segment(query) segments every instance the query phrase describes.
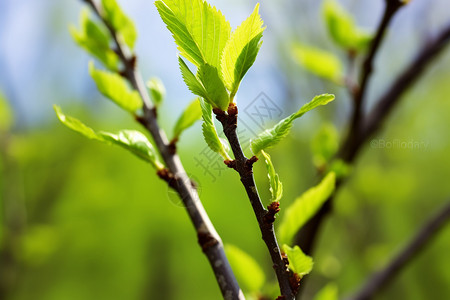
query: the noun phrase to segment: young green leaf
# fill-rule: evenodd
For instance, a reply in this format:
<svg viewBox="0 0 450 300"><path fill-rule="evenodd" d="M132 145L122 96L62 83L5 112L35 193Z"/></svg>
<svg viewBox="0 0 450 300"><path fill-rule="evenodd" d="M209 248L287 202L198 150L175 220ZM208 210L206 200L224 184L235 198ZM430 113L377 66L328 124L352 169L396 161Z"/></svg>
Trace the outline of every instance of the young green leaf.
<svg viewBox="0 0 450 300"><path fill-rule="evenodd" d="M87 126L77 119L64 114L59 106L54 105L54 109L58 118L64 125L88 138L100 141L108 144L113 143L118 145L128 150L140 158L150 163L158 170L163 169L164 165L160 162L152 145L142 133L132 130L123 130L116 134L105 132L96 132L91 128Z"/></svg>
<svg viewBox="0 0 450 300"><path fill-rule="evenodd" d="M181 133L188 128L193 125L196 121L201 120L202 116L202 111L198 97L197 99L193 100L189 105L183 112L179 119L178 119L174 128L173 139L178 139Z"/></svg>
<svg viewBox="0 0 450 300"><path fill-rule="evenodd" d="M326 166L328 162L330 162L338 150L339 146L339 136L337 131L335 127L331 124L324 124L318 132L313 139L311 144L311 148L313 155L313 161L316 167L320 169Z"/></svg>
<svg viewBox="0 0 450 300"><path fill-rule="evenodd" d="M314 300L337 300L339 299L338 294L338 286L334 283L329 283L324 287L315 295Z"/></svg>
<svg viewBox="0 0 450 300"><path fill-rule="evenodd" d="M270 183L270 191L272 196L272 200L273 202L281 200L283 192L283 186L279 178L279 176L275 171L270 155L262 150L261 149L261 153L265 159L265 163L267 168L269 181Z"/></svg>
<svg viewBox="0 0 450 300"><path fill-rule="evenodd" d="M316 48L299 44L295 44L292 49L292 52L296 61L308 71L322 78L330 80L339 84L341 84L343 80L343 66L340 60L337 56L332 53Z"/></svg>
<svg viewBox="0 0 450 300"><path fill-rule="evenodd" d="M155 150L153 146L149 141L145 135L138 131L134 130L121 130L116 134L105 132L100 132L99 134L103 139L112 143L120 146L129 151L138 157L151 164L152 164L155 169L160 170L164 168L164 166L159 160Z"/></svg>
<svg viewBox="0 0 450 300"><path fill-rule="evenodd" d="M110 49L110 37L104 28L100 25L92 21L89 16L89 10L86 8L82 10L80 17L80 31L77 30L75 26L70 26L69 29L73 39L77 44L99 60L104 66L112 71L117 71L119 59L116 53Z"/></svg>
<svg viewBox="0 0 450 300"><path fill-rule="evenodd" d="M162 1L156 1L155 4L162 19L172 33L179 50L184 57L198 67L207 63L219 69L220 69L220 58L226 43L230 36L231 28L229 23L225 18L222 13L202 0L164 0Z"/></svg>
<svg viewBox="0 0 450 300"><path fill-rule="evenodd" d="M211 103L211 99L208 98L208 95L205 88L201 82L199 80L191 71L187 65L181 57L178 57L179 61L179 64L183 79L189 90L194 94L205 99L209 102Z"/></svg>
<svg viewBox="0 0 450 300"><path fill-rule="evenodd" d="M222 69L222 77L224 80L225 85L231 93L231 99L232 101L245 74L253 64L259 51L261 45L260 41L265 28L262 27L263 22L259 14L259 4L257 4L252 14L233 32L224 49L221 61Z"/></svg>
<svg viewBox="0 0 450 300"><path fill-rule="evenodd" d="M230 262L232 268L239 282L243 288L245 292L253 293L260 292L264 285L266 280L265 275L263 271L256 261L249 255L237 247L232 245L225 245L225 251L228 258Z"/></svg>
<svg viewBox="0 0 450 300"><path fill-rule="evenodd" d="M289 269L296 273L302 277L308 274L312 271L313 265L313 259L309 256L303 253L299 246L295 246L292 248L285 244L282 247L284 252L287 256L289 261Z"/></svg>
<svg viewBox="0 0 450 300"><path fill-rule="evenodd" d="M155 106L160 107L164 99L166 94L166 90L162 82L159 78L152 78L147 82L147 86L150 92L151 97Z"/></svg>
<svg viewBox="0 0 450 300"><path fill-rule="evenodd" d="M202 83L208 96L207 100L208 99L214 108L219 108L223 111L227 111L229 104L229 96L227 91L221 79L217 69L211 65L205 64L200 67L198 71L198 78Z"/></svg>
<svg viewBox="0 0 450 300"><path fill-rule="evenodd" d="M222 156L224 160L231 160L227 150L229 147L225 141L219 138L212 117L212 107L209 103L202 99L200 99L200 102L202 110L202 116L204 121L202 125L202 129L204 138L207 144L211 150L217 153Z"/></svg>
<svg viewBox="0 0 450 300"><path fill-rule="evenodd" d="M90 62L89 67L89 71L91 76L95 82L100 92L106 97L110 99L118 105L127 111L134 112L142 107L143 103L138 92L134 90L130 90L127 83L124 78L119 75L115 73L108 72L95 69L93 62Z"/></svg>
<svg viewBox="0 0 450 300"><path fill-rule="evenodd" d="M323 13L329 33L336 44L348 50L357 51L361 51L367 48L372 39L372 35L359 27L358 28L353 17L335 0L325 0L323 7Z"/></svg>
<svg viewBox="0 0 450 300"><path fill-rule="evenodd" d="M0 90L0 132L2 131L6 131L10 129L13 123L13 113L11 108L4 94Z"/></svg>
<svg viewBox="0 0 450 300"><path fill-rule="evenodd" d="M319 106L324 105L334 100L336 96L329 94L324 94L322 95L316 96L313 100L306 104L301 107L300 110L288 117L282 120L272 128L266 130L258 135L255 139L251 140L251 149L254 154L257 155L259 154L261 150L266 149L275 145L288 135L295 119L299 118L309 111Z"/></svg>
<svg viewBox="0 0 450 300"><path fill-rule="evenodd" d="M116 0L102 0L103 16L108 23L114 28L118 35L118 38L124 41L127 46L132 50L134 47L137 37L137 32L134 24L132 20L123 12L121 8L118 4Z"/></svg>
<svg viewBox="0 0 450 300"><path fill-rule="evenodd" d="M319 185L311 188L295 200L293 204L286 209L285 214L280 223L278 232L279 234L280 243L291 244L295 235L302 227L305 223L315 215L326 201L332 194L335 188L335 184L336 178L334 172L329 172Z"/></svg>

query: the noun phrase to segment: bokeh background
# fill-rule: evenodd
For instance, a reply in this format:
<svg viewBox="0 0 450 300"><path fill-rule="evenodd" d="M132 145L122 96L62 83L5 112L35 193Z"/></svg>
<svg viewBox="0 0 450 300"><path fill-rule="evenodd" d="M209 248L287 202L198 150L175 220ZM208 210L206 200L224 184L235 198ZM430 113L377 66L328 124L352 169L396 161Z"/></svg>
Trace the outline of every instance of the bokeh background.
<svg viewBox="0 0 450 300"><path fill-rule="evenodd" d="M88 56L71 40L67 25L77 24L82 1L21 0L1 0L0 5L0 89L11 110L12 125L7 127L8 107L0 105L0 217L0 264L5 299L220 299L220 293L209 266L197 243L195 233L184 210L177 199L157 177L151 167L120 149L87 140L58 124L51 105L57 103L66 111L96 128L110 131L125 128L139 128L131 118L99 95L87 71ZM418 148L376 147L368 142L354 167L351 178L338 194L333 215L327 219L320 236L315 255L315 267L307 286L304 299L311 299L316 291L329 282L337 283L341 297L347 295L356 289L368 274L382 267L423 223L450 195L450 135L450 47L407 93L375 139L384 142L417 142L426 145ZM308 74L292 58L290 47L293 41L299 41L334 52L344 60L346 55L331 42L322 20L320 11L321 1L278 0L261 2L261 13L267 27L261 52L255 64L246 77L238 94L242 135L246 140L296 109L317 94L327 92L337 94L337 100L298 121L291 137L270 152L285 188L282 206L286 206L317 180L310 147L311 139L324 123L332 123L343 133L351 105L346 90ZM273 281L273 272L255 220L236 174L206 156L200 128L199 123L182 136L179 147L187 171L199 183L202 201L224 241L238 246L250 254L263 266L269 281ZM183 83L177 65L175 44L159 17L152 1L119 1L136 23L139 33L137 48L140 68L145 78L160 76L167 89L167 99L160 113L160 123L169 133L177 116L193 97ZM450 22L450 8L447 0L414 0L395 17L376 61L376 74L370 84L368 109L391 81L408 63L419 49L444 26ZM450 229L448 225L422 254L401 273L377 299L450 299ZM366 1L347 0L340 2L354 14L359 25L373 31L381 17L384 0ZM216 0L210 2L220 8L235 27L252 11L256 1ZM268 184L263 165L257 164L255 175L263 199L269 199ZM251 114L264 103L271 103L277 109L261 118Z"/></svg>

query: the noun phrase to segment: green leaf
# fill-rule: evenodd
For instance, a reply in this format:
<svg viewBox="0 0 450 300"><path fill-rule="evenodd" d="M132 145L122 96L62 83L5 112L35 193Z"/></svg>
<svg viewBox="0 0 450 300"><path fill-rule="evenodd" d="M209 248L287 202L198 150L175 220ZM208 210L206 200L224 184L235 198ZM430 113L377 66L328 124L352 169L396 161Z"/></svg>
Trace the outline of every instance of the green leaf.
<svg viewBox="0 0 450 300"><path fill-rule="evenodd" d="M353 17L335 0L325 0L323 7L323 13L328 30L330 35L336 44L348 50L355 51L361 51L367 48L372 39L372 34L358 27L357 26Z"/></svg>
<svg viewBox="0 0 450 300"><path fill-rule="evenodd" d="M113 71L117 71L118 67L119 59L116 53L110 49L110 45L111 39L103 26L92 21L89 16L89 10L86 8L82 10L80 17L80 24L81 28L79 32L75 26L70 26L69 29L73 39L82 48L102 62L104 66Z"/></svg>
<svg viewBox="0 0 450 300"><path fill-rule="evenodd" d="M142 100L138 92L134 90L130 90L127 83L125 79L119 75L115 73L108 72L95 69L93 62L90 62L89 67L89 71L91 76L95 82L99 91L105 96L127 111L134 112L137 110L142 108L143 104Z"/></svg>
<svg viewBox="0 0 450 300"><path fill-rule="evenodd" d="M325 167L327 163L331 161L337 152L339 147L339 136L337 131L335 127L331 124L324 124L315 136L312 141L311 145L311 149L313 153L313 161L315 165L318 169Z"/></svg>
<svg viewBox="0 0 450 300"><path fill-rule="evenodd" d="M251 146L252 152L257 156L261 150L266 149L275 145L288 135L295 119L299 118L309 111L319 106L324 105L334 100L336 96L329 94L321 94L323 95L316 96L313 100L306 104L301 107L299 111L286 118L282 120L272 128L266 130L258 135L255 139L251 140Z"/></svg>
<svg viewBox="0 0 450 300"><path fill-rule="evenodd" d="M138 157L148 162L154 166L158 170L164 169L164 166L159 160L155 150L153 146L149 141L145 135L138 131L134 130L121 130L116 134L105 132L98 133L107 141L120 146L134 154Z"/></svg>
<svg viewBox="0 0 450 300"><path fill-rule="evenodd" d="M13 113L11 108L4 94L0 90L0 132L2 131L6 131L10 129L13 123Z"/></svg>
<svg viewBox="0 0 450 300"><path fill-rule="evenodd" d="M183 112L179 119L178 119L174 128L174 139L178 139L181 133L185 130L191 126L197 121L202 119L202 110L200 104L199 99L194 99L189 105Z"/></svg>
<svg viewBox="0 0 450 300"><path fill-rule="evenodd" d="M179 61L180 68L182 75L184 81L188 88L192 93L205 99L209 102L211 103L211 99L208 98L208 95L205 88L198 78L194 75L181 57L178 57Z"/></svg>
<svg viewBox="0 0 450 300"><path fill-rule="evenodd" d="M114 28L117 34L118 38L124 42L131 50L133 49L137 38L137 32L134 24L132 20L123 12L121 8L118 4L116 0L102 0L103 14L104 19Z"/></svg>
<svg viewBox="0 0 450 300"><path fill-rule="evenodd" d="M232 33L231 37L225 46L221 62L222 68L222 75L225 85L231 93L231 99L232 101L245 74L253 64L255 60L261 45L260 41L265 28L262 27L263 22L259 14L259 4L257 4L252 14Z"/></svg>
<svg viewBox="0 0 450 300"><path fill-rule="evenodd" d="M204 138L207 144L211 150L217 153L222 156L224 160L232 160L228 154L227 149L229 148L225 141L219 138L218 134L213 121L212 114L212 106L207 102L200 98L200 102L202 110L202 116L204 121L202 125L202 129Z"/></svg>
<svg viewBox="0 0 450 300"><path fill-rule="evenodd" d="M90 139L97 140L108 144L113 143L118 145L128 150L140 158L150 163L158 170L163 169L164 165L160 162L152 145L142 133L132 130L123 130L116 134L105 132L96 132L91 128L87 126L77 119L64 114L59 106L53 105L58 118L64 125Z"/></svg>
<svg viewBox="0 0 450 300"><path fill-rule="evenodd" d="M272 202L279 201L281 200L283 193L283 186L280 180L278 175L275 171L270 155L265 152L262 149L261 153L264 157L266 166L267 168L269 181L270 183L270 190L272 197Z"/></svg>
<svg viewBox="0 0 450 300"><path fill-rule="evenodd" d="M236 275L238 282L243 286L244 291L252 293L260 292L264 285L266 280L265 275L263 271L256 261L249 255L237 247L232 245L225 245L225 251L235 275Z"/></svg>
<svg viewBox="0 0 450 300"><path fill-rule="evenodd" d="M319 185L311 188L299 197L285 210L285 214L280 223L278 232L279 234L279 239L281 243L292 244L293 239L297 233L309 219L313 217L332 194L335 188L336 175L331 171L322 181Z"/></svg>
<svg viewBox="0 0 450 300"><path fill-rule="evenodd" d="M229 101L229 96L227 91L219 75L217 68L214 67L207 64L200 66L198 73L198 79L202 82L206 92L208 96L206 99L210 101L211 105L215 108L219 108L223 111L226 111L228 109Z"/></svg>
<svg viewBox="0 0 450 300"><path fill-rule="evenodd" d="M159 78L152 78L147 82L147 86L150 92L151 97L156 107L160 107L164 99L166 94L166 90L162 82Z"/></svg>
<svg viewBox="0 0 450 300"><path fill-rule="evenodd" d="M156 1L155 4L162 19L172 33L179 50L184 57L198 67L207 63L219 69L220 69L220 58L226 43L230 36L231 29L230 25L221 12L204 1L200 0L165 0L163 1Z"/></svg>
<svg viewBox="0 0 450 300"><path fill-rule="evenodd" d="M343 83L343 66L340 60L337 56L332 53L316 48L299 44L295 44L292 49L292 52L296 61L308 71L320 77L330 80L339 84Z"/></svg>
<svg viewBox="0 0 450 300"><path fill-rule="evenodd" d="M338 294L338 286L334 283L329 283L324 287L315 295L314 300L337 300L339 299Z"/></svg>
<svg viewBox="0 0 450 300"><path fill-rule="evenodd" d="M313 265L313 259L309 256L303 253L299 246L295 246L292 248L285 244L282 246L284 252L287 256L289 261L289 269L298 274L302 277L308 274L312 271Z"/></svg>

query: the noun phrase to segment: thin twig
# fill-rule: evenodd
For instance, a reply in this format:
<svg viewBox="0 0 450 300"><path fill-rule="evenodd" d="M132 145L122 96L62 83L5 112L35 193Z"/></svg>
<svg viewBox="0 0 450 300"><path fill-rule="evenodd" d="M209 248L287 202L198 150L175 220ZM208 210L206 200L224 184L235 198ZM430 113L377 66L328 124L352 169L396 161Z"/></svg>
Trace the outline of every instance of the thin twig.
<svg viewBox="0 0 450 300"><path fill-rule="evenodd" d="M259 196L253 175L253 163L258 160L255 156L249 159L244 154L239 141L236 130L237 128L237 107L231 103L227 113L219 110L214 110L216 117L223 125L223 131L229 142L235 158L235 162L226 164L233 168L239 173L241 181L245 189L251 204L261 231L262 237L269 251L275 271L279 285L282 299L289 300L294 298L294 293L291 287L289 279L289 273L286 265L283 260L279 246L275 235L273 223L273 218L267 218L269 211L265 209Z"/></svg>
<svg viewBox="0 0 450 300"><path fill-rule="evenodd" d="M422 251L436 235L447 223L450 219L450 201L443 208L424 225L412 239L392 260L383 270L375 273L367 279L363 285L356 294L348 299L351 300L367 300L371 299L383 289L391 283L393 278L417 255Z"/></svg>
<svg viewBox="0 0 450 300"><path fill-rule="evenodd" d="M228 260L225 254L222 241L211 222L199 198L197 190L186 173L179 157L172 149L164 131L158 126L156 115L156 111L152 106L150 99L143 82L142 77L135 67L136 61L135 56L127 56L125 49L118 39L117 34L114 29L103 16L101 10L93 0L83 0L89 4L106 26L113 37L116 49L115 50L124 66L124 70L122 73L141 97L144 104L143 109L144 115L138 119L150 133L168 169L168 173L163 176L159 175L168 181L169 185L177 191L184 204L197 233L199 243L208 259L213 270L224 299L235 300L240 300L245 299L234 275Z"/></svg>
<svg viewBox="0 0 450 300"><path fill-rule="evenodd" d="M350 125L350 130L345 144L348 147L353 147L354 137L359 133L361 120L363 112L363 106L366 94L367 94L368 83L371 77L374 68L373 66L375 57L380 47L386 31L395 14L405 3L398 0L385 0L386 4L382 19L378 27L374 38L372 41L363 63L361 73L361 77L358 89L357 87L353 93L353 98L354 104L352 117Z"/></svg>

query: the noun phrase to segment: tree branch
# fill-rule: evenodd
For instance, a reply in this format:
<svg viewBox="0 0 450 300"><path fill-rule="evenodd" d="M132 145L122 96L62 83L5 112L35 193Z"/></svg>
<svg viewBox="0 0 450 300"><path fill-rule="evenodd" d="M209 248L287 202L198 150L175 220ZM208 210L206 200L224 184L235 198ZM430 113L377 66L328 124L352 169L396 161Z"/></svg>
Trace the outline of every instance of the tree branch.
<svg viewBox="0 0 450 300"><path fill-rule="evenodd" d="M348 299L350 300L368 300L372 298L389 284L391 283L393 278L417 255L418 255L431 240L446 224L450 219L450 201L445 206L422 227L402 251L396 255L390 263L382 270L369 277L360 289L356 294Z"/></svg>
<svg viewBox="0 0 450 300"><path fill-rule="evenodd" d="M166 173L160 173L159 176L166 180L171 187L177 191L184 204L197 233L198 241L209 261L214 273L224 299L229 300L240 300L245 299L234 275L228 260L225 254L222 241L211 222L199 198L197 190L186 173L179 157L173 150L163 130L158 126L156 115L156 109L152 107L151 102L140 73L135 68L137 58L133 55L127 55L126 49L119 41L115 30L102 15L102 11L93 0L82 0L90 5L93 10L106 26L114 40L116 51L124 67L122 74L139 94L142 99L144 104L142 117L138 117L138 121L149 131L168 169Z"/></svg>
<svg viewBox="0 0 450 300"><path fill-rule="evenodd" d="M231 103L227 113L220 110L214 110L217 119L222 123L223 131L229 142L236 161L226 164L230 167L233 168L239 173L241 181L246 191L254 212L262 234L262 238L266 245L269 251L275 271L279 285L282 299L289 300L294 298L294 292L290 285L289 274L287 267L282 257L280 249L275 235L273 223L274 219L272 210L266 210L263 205L258 193L254 180L253 173L253 164L258 159L254 156L249 159L244 155L236 131L237 127L237 107ZM272 214L272 218L268 217Z"/></svg>
<svg viewBox="0 0 450 300"><path fill-rule="evenodd" d="M374 69L373 65L375 57L378 52L386 31L395 14L404 4L404 3L399 0L385 0L386 4L383 16L371 45L362 65L361 76L359 88L356 88L353 94L353 98L354 104L352 118L350 125L350 129L346 144L349 147L353 147L354 139L355 135L359 132L362 114L364 100L367 92L368 83Z"/></svg>

